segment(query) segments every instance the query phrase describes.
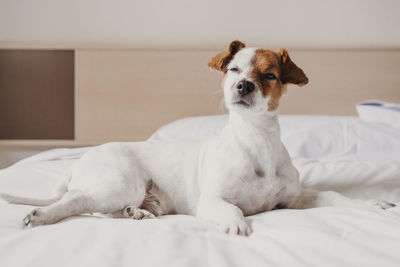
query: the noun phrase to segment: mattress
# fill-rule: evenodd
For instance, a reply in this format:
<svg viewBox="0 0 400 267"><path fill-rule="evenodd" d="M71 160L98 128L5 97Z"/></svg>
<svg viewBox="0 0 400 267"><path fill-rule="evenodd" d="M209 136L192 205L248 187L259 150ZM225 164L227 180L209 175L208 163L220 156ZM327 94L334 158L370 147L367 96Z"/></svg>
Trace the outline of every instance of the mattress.
<svg viewBox="0 0 400 267"><path fill-rule="evenodd" d="M399 266L400 258L398 251L400 240L400 206L385 211L375 207L325 207L302 210L276 210L246 217L254 232L248 237L234 236L220 233L214 225L190 216L182 215L169 215L150 220L111 219L98 214L71 217L56 224L22 229L22 218L35 207L0 202L0 266L144 266L336 266ZM334 190L350 197L366 199L385 199L400 204L400 130L387 124L365 121L355 117L305 116L281 116L280 121L283 140L293 158L294 163L299 170L303 186L323 190ZM50 150L28 158L0 171L0 192L43 198L49 196L53 187L63 175L89 148ZM171 123L159 129L148 141L183 139L201 139L218 133L227 122L227 116L214 116L189 118Z"/></svg>

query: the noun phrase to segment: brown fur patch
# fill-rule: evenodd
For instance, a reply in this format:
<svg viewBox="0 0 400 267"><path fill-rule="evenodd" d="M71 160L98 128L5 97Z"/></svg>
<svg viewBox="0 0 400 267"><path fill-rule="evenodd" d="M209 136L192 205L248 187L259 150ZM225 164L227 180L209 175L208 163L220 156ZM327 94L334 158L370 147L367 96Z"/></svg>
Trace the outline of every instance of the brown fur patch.
<svg viewBox="0 0 400 267"><path fill-rule="evenodd" d="M226 74L227 68L226 67L232 59L235 54L240 50L245 47L245 44L240 41L236 40L230 43L228 50L220 53L213 57L208 64L209 67L216 70L222 71Z"/></svg>
<svg viewBox="0 0 400 267"><path fill-rule="evenodd" d="M268 104L268 110L271 111L277 109L279 105L279 101L283 93L285 92L287 83L292 83L301 86L308 83L308 79L302 70L293 62L291 60L286 49L280 49L277 53L271 50L257 49L256 52L254 66L252 72L252 78L259 86L261 88L263 97L270 97ZM269 72L275 75L276 79L267 79L266 76Z"/></svg>
<svg viewBox="0 0 400 267"><path fill-rule="evenodd" d="M258 84L261 89L262 97L270 97L268 104L268 110L271 111L276 109L279 104L279 100L283 93L285 89L285 87L280 80L280 61L278 55L274 52L270 50L258 49L256 53L254 66L252 72L252 77ZM268 79L264 76L269 73L275 74L276 79Z"/></svg>
<svg viewBox="0 0 400 267"><path fill-rule="evenodd" d="M284 84L289 83L295 84L299 86L302 86L308 83L308 79L302 69L297 66L290 58L288 53L286 49L282 48L278 50L278 54L280 57L281 73L281 79Z"/></svg>

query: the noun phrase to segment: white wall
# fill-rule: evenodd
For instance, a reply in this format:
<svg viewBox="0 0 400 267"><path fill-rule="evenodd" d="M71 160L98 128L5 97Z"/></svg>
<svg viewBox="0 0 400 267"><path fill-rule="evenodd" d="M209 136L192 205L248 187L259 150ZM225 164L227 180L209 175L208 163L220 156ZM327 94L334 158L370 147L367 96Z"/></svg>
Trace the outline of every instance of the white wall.
<svg viewBox="0 0 400 267"><path fill-rule="evenodd" d="M69 47L186 47L194 48L199 47L209 48L225 46L227 42L233 39L243 39L251 45L299 47L400 47L400 1L396 0L302 0L261 1L251 0L152 0L117 0L0 0L0 45L37 45Z"/></svg>

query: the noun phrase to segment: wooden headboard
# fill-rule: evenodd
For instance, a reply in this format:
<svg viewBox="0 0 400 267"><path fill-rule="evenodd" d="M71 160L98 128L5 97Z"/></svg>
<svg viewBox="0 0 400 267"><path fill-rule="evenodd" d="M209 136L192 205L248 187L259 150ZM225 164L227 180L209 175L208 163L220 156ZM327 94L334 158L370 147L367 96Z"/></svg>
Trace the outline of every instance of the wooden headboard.
<svg viewBox="0 0 400 267"><path fill-rule="evenodd" d="M5 167L25 157L50 148L95 145L110 141L132 141L145 140L159 127L176 119L191 116L221 114L226 112L222 104L221 74L215 71L210 71L207 65L210 58L221 50L150 50L70 48L75 51L74 65L75 89L71 86L74 98L69 103L74 102L74 116L73 125L74 139L64 140L52 140L38 139L34 140L6 139L0 140L0 168ZM301 88L289 87L287 94L281 99L280 114L291 114L356 115L355 106L358 102L370 99L377 99L395 102L400 102L400 49L352 50L321 50L317 49L299 50L289 50L292 60L305 71L310 80L309 84ZM33 48L11 46L7 49ZM63 105L67 103L64 98Z"/></svg>
<svg viewBox="0 0 400 267"><path fill-rule="evenodd" d="M140 50L77 49L75 55L76 98L75 123L75 140L80 143L98 143L115 140L144 140L159 127L169 122L182 117L226 113L221 103L222 95L220 73L208 70L207 61L219 51L207 50ZM355 105L361 101L372 99L400 102L400 50L289 50L292 60L305 71L310 80L309 84L301 88L291 87L281 101L280 114L314 114L337 115L356 115Z"/></svg>

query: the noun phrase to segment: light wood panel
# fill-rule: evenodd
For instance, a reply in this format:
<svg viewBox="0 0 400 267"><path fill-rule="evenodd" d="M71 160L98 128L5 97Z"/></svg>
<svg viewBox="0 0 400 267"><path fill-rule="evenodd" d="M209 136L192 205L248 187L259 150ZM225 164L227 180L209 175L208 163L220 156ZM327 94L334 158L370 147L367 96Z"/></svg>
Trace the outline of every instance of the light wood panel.
<svg viewBox="0 0 400 267"><path fill-rule="evenodd" d="M104 50L79 50L77 54L77 121L77 140L142 140L146 138L160 126L175 119L186 116L207 115L222 113L222 109L219 108L222 97L222 92L220 88L219 73L209 71L207 65L208 59L215 53L208 51L139 51L124 50L120 51Z"/></svg>
<svg viewBox="0 0 400 267"><path fill-rule="evenodd" d="M306 73L310 81L308 85L300 88L294 87L290 87L286 96L282 99L280 109L283 114L313 114L336 115L356 115L355 105L360 102L371 99L379 99L394 102L400 102L400 50L384 51L369 51L365 50L361 51L328 51L319 50L315 51L294 51L292 58Z"/></svg>
<svg viewBox="0 0 400 267"><path fill-rule="evenodd" d="M115 140L144 140L159 127L175 119L189 116L219 114L224 112L220 104L222 97L220 86L220 73L208 70L207 61L219 51L207 51L101 50L84 50L77 50L76 67L77 85L76 136L77 140L83 142L101 142ZM309 75L310 83L302 88L288 87L288 94L281 100L280 113L285 114L315 114L338 115L356 115L355 104L366 99L379 99L396 102L400 102L400 50L381 51L377 50L369 51L365 50L341 51L312 50L302 51L290 51L292 59Z"/></svg>

